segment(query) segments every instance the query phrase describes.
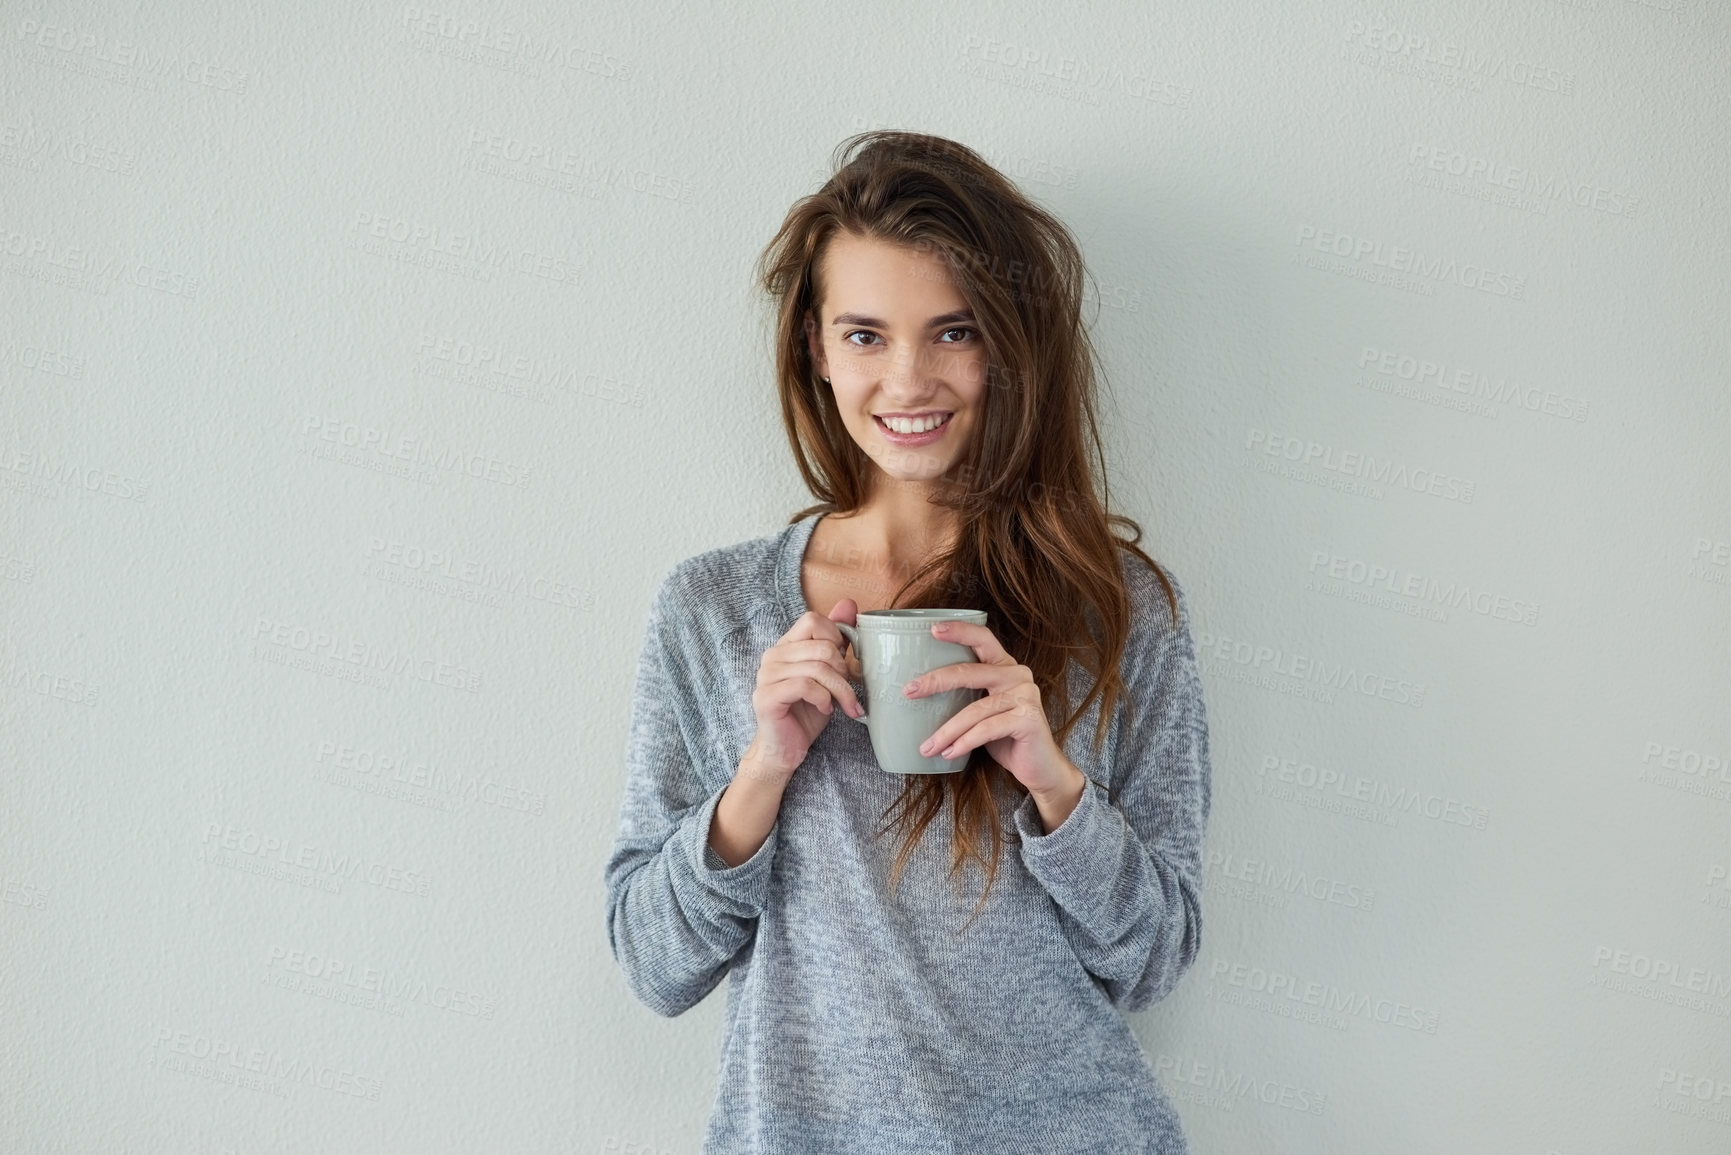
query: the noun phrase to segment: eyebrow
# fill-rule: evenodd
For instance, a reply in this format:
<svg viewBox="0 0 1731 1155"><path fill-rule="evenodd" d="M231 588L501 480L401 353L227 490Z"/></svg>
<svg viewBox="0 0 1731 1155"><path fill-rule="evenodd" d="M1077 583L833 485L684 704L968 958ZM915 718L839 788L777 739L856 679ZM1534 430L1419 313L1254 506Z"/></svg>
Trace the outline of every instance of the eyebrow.
<svg viewBox="0 0 1731 1155"><path fill-rule="evenodd" d="M856 313L844 312L834 318L831 325L854 325L878 328L889 328L888 323L878 318ZM927 323L927 328L934 328L965 321L972 322L975 318L971 310L965 309L934 316Z"/></svg>

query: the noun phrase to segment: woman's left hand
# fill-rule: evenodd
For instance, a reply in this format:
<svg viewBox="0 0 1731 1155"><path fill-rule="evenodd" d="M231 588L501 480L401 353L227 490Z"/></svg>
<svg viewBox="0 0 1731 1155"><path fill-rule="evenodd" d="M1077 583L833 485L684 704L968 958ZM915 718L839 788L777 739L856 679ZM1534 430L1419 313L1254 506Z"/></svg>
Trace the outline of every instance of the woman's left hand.
<svg viewBox="0 0 1731 1155"><path fill-rule="evenodd" d="M905 685L904 694L912 699L964 687L988 691L940 726L920 749L923 755L952 758L981 746L1035 796L1055 796L1071 791L1081 774L1058 747L1045 714L1041 694L1029 668L1010 657L986 625L960 621L944 621L931 626L933 637L971 647L979 662L951 664L931 670Z"/></svg>

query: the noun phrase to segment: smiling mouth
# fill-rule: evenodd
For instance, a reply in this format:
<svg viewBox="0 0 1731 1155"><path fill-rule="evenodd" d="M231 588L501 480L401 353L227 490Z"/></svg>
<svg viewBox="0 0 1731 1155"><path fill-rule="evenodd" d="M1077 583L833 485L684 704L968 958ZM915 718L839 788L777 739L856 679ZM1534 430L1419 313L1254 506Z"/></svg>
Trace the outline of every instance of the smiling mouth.
<svg viewBox="0 0 1731 1155"><path fill-rule="evenodd" d="M892 427L882 415L873 415L875 421L881 429L893 435L903 437L921 436L936 432L948 425L953 418L954 412L944 412L936 423L928 428L920 429L899 430Z"/></svg>

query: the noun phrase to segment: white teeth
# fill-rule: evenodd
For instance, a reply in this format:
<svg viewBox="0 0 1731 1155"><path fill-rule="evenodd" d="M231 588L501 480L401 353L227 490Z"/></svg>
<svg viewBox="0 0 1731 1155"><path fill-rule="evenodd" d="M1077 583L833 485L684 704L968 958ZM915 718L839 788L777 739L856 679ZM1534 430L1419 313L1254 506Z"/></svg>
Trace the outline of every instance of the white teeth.
<svg viewBox="0 0 1731 1155"><path fill-rule="evenodd" d="M950 415L944 414L917 419L911 418L880 418L890 430L900 433L908 434L928 431L947 421Z"/></svg>

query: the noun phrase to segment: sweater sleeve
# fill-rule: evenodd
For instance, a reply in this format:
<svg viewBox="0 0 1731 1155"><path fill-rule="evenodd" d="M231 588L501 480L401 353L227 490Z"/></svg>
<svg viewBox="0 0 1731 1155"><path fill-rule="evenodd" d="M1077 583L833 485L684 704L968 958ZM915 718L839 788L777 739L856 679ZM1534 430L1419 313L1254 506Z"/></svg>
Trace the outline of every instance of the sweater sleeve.
<svg viewBox="0 0 1731 1155"><path fill-rule="evenodd" d="M604 869L610 947L632 994L656 1013L669 1018L685 1012L718 986L741 947L753 937L765 902L780 824L779 819L754 857L729 869L708 844L711 819L733 769L716 764L700 775L698 755L707 749L687 734L701 734L706 702L690 675L691 663L674 659L686 651L678 644L684 610L677 567L662 582L653 602L637 668L626 757L626 779L618 835Z"/></svg>
<svg viewBox="0 0 1731 1155"><path fill-rule="evenodd" d="M1024 863L1055 901L1061 926L1084 967L1101 983L1111 1002L1122 1010L1139 1011L1168 995L1195 960L1201 941L1200 876L1202 844L1210 808L1211 781L1207 721L1185 600L1174 579L1180 614L1158 643L1151 646L1132 635L1125 686L1134 706L1111 768L1116 797L1110 800L1103 785L1090 778L1075 809L1056 830L1047 833L1031 796L1014 811Z"/></svg>

